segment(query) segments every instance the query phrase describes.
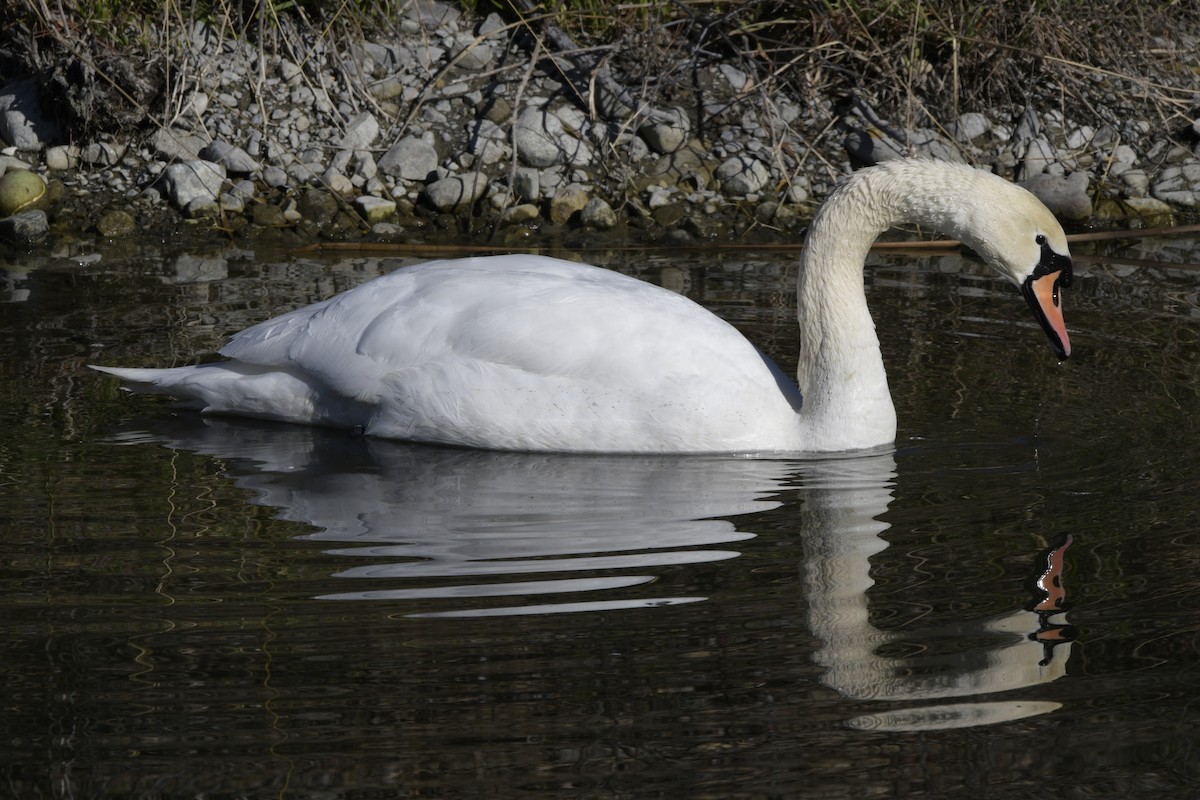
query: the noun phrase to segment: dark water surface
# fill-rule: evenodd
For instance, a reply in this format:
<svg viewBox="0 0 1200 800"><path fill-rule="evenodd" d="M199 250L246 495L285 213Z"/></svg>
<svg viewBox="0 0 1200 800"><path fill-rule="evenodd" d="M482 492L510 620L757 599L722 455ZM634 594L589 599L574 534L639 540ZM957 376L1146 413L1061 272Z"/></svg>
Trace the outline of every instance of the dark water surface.
<svg viewBox="0 0 1200 800"><path fill-rule="evenodd" d="M1082 259L1065 303L1076 356L1059 366L1015 290L972 261L880 259L867 278L901 423L896 449L849 458L787 459L588 457L483 453L357 439L339 432L195 417L152 398L126 396L84 363L165 366L212 354L227 333L400 266L400 259L317 259L177 242L133 242L47 258L0 259L0 507L3 640L0 797L581 798L1091 798L1200 796L1200 241L1165 238ZM587 259L681 290L732 321L791 372L795 361L793 254L708 252L590 253Z"/></svg>

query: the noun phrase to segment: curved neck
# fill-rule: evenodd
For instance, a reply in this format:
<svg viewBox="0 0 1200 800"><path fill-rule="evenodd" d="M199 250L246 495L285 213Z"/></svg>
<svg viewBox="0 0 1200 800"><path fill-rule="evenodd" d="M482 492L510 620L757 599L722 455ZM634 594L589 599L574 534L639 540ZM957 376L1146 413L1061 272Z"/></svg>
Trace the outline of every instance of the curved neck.
<svg viewBox="0 0 1200 800"><path fill-rule="evenodd" d="M871 245L880 234L896 224L917 224L953 234L966 229L966 198L978 172L967 166L935 162L891 162L854 174L830 195L811 223L802 254L797 286L798 313L801 338L797 382L804 398L800 421L805 430L806 449L835 450L862 448L891 443L895 438L896 418L875 329L865 298L863 268Z"/></svg>

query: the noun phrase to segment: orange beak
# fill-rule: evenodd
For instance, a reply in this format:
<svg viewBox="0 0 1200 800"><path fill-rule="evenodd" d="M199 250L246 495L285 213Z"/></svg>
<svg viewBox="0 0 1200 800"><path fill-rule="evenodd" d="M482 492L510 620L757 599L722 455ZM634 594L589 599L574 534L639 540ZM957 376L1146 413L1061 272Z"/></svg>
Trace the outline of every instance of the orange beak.
<svg viewBox="0 0 1200 800"><path fill-rule="evenodd" d="M1033 311L1036 318L1050 341L1052 347L1061 360L1069 357L1071 350L1070 342L1062 312L1061 304L1060 287L1070 284L1071 276L1069 268L1037 275L1032 275L1021 284L1021 291Z"/></svg>

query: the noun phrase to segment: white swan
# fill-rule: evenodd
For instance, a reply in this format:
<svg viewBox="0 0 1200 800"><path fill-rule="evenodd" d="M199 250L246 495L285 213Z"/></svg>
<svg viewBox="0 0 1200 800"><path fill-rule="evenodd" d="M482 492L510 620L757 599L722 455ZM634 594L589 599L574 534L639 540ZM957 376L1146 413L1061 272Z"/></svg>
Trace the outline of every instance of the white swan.
<svg viewBox="0 0 1200 800"><path fill-rule="evenodd" d="M276 317L236 334L221 351L230 361L169 369L96 368L129 382L132 389L172 395L205 412L360 429L367 435L493 449L588 452L827 452L886 445L895 439L896 421L877 338L866 303L862 273L869 245L893 224L918 224L960 239L1020 287L1060 358L1070 353L1058 290L1070 282L1071 262L1065 235L1052 214L1034 196L996 176L964 166L930 161L894 161L853 174L832 193L811 224L803 252L797 287L801 343L797 385L730 325L683 296L614 272L544 257L515 255L430 262L394 272L324 301Z"/></svg>

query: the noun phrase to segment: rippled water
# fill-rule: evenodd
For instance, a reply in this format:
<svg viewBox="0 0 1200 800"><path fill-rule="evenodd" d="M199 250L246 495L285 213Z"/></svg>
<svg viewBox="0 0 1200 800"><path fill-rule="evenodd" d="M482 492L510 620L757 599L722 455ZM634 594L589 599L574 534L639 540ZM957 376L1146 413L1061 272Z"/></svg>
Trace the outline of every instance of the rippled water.
<svg viewBox="0 0 1200 800"><path fill-rule="evenodd" d="M212 352L229 332L399 266L399 259L300 257L183 242L140 242L0 262L0 505L4 691L0 793L17 797L623 798L1186 797L1200 793L1200 455L1200 241L1164 238L1083 256L1066 308L1076 354L1059 366L1013 288L958 256L879 259L867 278L902 428L895 449L851 458L789 459L586 457L483 453L356 439L341 433L185 415L152 398L126 396L83 364L170 365ZM734 322L790 371L795 363L791 253L705 252L590 252L589 259L683 291Z"/></svg>

